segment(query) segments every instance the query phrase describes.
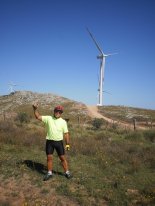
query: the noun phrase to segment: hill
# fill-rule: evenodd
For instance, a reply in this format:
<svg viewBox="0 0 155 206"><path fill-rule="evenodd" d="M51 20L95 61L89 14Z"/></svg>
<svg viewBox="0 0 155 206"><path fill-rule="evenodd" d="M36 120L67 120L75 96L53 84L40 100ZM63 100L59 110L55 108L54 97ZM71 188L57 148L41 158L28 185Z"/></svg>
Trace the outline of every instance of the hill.
<svg viewBox="0 0 155 206"><path fill-rule="evenodd" d="M33 115L32 110L32 105L34 102L38 102L40 111L44 114L49 114L49 112L53 113L53 108L57 105L61 104L64 108L65 112L64 113L64 118L69 118L73 121L79 117L84 118L88 116L87 112L88 114L87 108L85 104L68 99L67 98L56 95L49 93L39 93L28 91L17 91L14 93L10 93L12 94L0 96L0 118L2 119L7 118L7 119L16 117L18 113L23 112L24 112L31 116Z"/></svg>

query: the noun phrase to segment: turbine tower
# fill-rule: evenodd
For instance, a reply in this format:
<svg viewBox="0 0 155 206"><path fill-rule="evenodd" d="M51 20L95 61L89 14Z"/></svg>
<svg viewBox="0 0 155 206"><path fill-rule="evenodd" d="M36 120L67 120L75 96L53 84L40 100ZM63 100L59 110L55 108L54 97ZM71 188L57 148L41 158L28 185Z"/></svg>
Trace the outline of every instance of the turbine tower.
<svg viewBox="0 0 155 206"><path fill-rule="evenodd" d="M116 54L117 53L109 54L104 54L103 52L96 41L92 34L87 27L87 30L96 46L100 53L97 57L99 60L100 58L100 70L99 85L98 91L99 95L99 100L97 101L99 101L97 105L99 106L103 106L103 87L104 77L105 61L106 57Z"/></svg>

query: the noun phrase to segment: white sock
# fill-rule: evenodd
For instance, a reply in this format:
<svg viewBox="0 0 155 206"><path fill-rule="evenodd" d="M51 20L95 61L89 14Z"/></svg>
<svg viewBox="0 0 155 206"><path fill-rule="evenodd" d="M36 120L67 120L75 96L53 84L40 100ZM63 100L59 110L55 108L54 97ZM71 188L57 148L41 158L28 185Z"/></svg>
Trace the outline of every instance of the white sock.
<svg viewBox="0 0 155 206"><path fill-rule="evenodd" d="M66 174L70 174L70 172L68 171L66 171Z"/></svg>
<svg viewBox="0 0 155 206"><path fill-rule="evenodd" d="M48 174L51 175L52 175L52 171L48 171Z"/></svg>

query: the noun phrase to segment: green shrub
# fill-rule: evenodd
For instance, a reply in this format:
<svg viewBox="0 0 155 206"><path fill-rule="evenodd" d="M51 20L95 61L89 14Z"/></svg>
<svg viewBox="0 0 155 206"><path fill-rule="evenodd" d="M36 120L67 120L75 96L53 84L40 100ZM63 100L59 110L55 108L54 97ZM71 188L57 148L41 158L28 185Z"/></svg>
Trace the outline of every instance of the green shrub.
<svg viewBox="0 0 155 206"><path fill-rule="evenodd" d="M97 118L95 118L92 122L92 124L93 128L97 130L98 129L100 129L103 124L103 119Z"/></svg>

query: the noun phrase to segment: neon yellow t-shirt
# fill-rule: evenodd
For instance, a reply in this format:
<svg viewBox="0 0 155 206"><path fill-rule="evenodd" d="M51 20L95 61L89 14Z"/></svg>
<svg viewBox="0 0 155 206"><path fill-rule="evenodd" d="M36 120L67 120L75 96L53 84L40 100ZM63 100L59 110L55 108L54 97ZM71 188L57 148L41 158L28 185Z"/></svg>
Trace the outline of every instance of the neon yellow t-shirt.
<svg viewBox="0 0 155 206"><path fill-rule="evenodd" d="M63 140L63 134L68 132L68 129L66 121L60 117L59 119L58 117L58 119L52 116L42 116L42 120L44 123L46 127L47 133L46 139L51 140L58 141Z"/></svg>

